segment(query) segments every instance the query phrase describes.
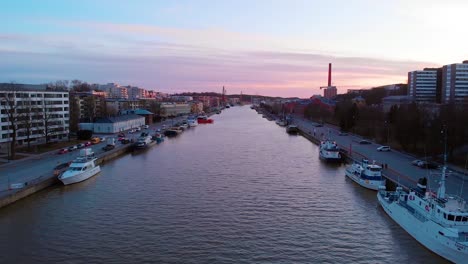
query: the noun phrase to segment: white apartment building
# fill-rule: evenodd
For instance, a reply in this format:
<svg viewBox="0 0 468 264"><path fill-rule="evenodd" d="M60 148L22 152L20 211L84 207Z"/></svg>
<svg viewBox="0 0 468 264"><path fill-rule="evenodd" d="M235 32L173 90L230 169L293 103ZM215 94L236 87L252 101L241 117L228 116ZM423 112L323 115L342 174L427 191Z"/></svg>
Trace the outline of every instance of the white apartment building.
<svg viewBox="0 0 468 264"><path fill-rule="evenodd" d="M161 104L161 108L164 109L162 116L165 117L173 116L177 116L191 113L191 105L187 103L180 103L168 102L164 102L162 103Z"/></svg>
<svg viewBox="0 0 468 264"><path fill-rule="evenodd" d="M431 103L436 102L437 78L437 69L425 69L421 71L412 71L408 73L408 95L412 97L416 102L421 103Z"/></svg>
<svg viewBox="0 0 468 264"><path fill-rule="evenodd" d="M118 98L127 99L128 97L128 91L127 87L120 86L119 84L113 83L107 83L109 84L102 85L98 85L98 88L101 90L106 92L108 98Z"/></svg>
<svg viewBox="0 0 468 264"><path fill-rule="evenodd" d="M468 103L468 61L464 61L463 63L459 63L451 64L443 66L442 71L441 103Z"/></svg>
<svg viewBox="0 0 468 264"><path fill-rule="evenodd" d="M4 145L11 141L13 135L12 124L8 112L11 108L9 101L14 105L16 118L19 121L15 121L17 129L16 134L17 145L25 144L28 138L28 128L30 128L29 137L29 141L33 143L41 143L45 142L45 136L47 133L50 141L57 141L63 139L68 138L69 128L69 95L68 91L62 91L48 90L45 85L0 84L0 144Z"/></svg>
<svg viewBox="0 0 468 264"><path fill-rule="evenodd" d="M136 99L145 98L146 90L142 88L137 87L127 86L128 94L128 99Z"/></svg>

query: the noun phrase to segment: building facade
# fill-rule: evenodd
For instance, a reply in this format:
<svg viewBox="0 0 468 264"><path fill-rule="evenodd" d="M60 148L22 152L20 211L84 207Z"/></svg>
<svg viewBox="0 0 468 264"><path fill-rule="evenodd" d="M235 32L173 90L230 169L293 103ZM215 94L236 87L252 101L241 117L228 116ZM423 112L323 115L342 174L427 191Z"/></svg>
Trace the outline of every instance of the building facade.
<svg viewBox="0 0 468 264"><path fill-rule="evenodd" d="M334 86L328 86L324 88L324 97L328 99L330 99L334 98L337 94L337 88Z"/></svg>
<svg viewBox="0 0 468 264"><path fill-rule="evenodd" d="M93 123L80 123L80 129L91 130L95 133L102 133L106 134L115 133L127 130L138 127L140 127L145 124L145 117L134 114L129 114L127 115L123 115L115 117L103 118L99 118Z"/></svg>
<svg viewBox="0 0 468 264"><path fill-rule="evenodd" d="M463 63L458 63L446 65L442 67L442 78L441 99L442 103L468 103L468 61L464 61Z"/></svg>
<svg viewBox="0 0 468 264"><path fill-rule="evenodd" d="M78 131L78 124L81 122L93 122L95 118L100 117L104 117L107 115L105 98L102 93L88 92L70 92L70 131L74 132Z"/></svg>
<svg viewBox="0 0 468 264"><path fill-rule="evenodd" d="M422 103L432 103L436 102L437 86L437 69L427 68L421 71L412 71L408 73L408 96L411 96L415 102Z"/></svg>
<svg viewBox="0 0 468 264"><path fill-rule="evenodd" d="M42 85L1 84L0 84L0 144L4 144L12 141L13 133L13 126L16 126L16 141L19 146L29 141L31 143L42 143L50 141L56 141L68 139L69 129L69 95L68 91L52 90L48 90L46 86Z"/></svg>
<svg viewBox="0 0 468 264"><path fill-rule="evenodd" d="M164 117L177 116L191 113L191 105L187 103L186 103L165 102L161 103L162 112L161 116Z"/></svg>

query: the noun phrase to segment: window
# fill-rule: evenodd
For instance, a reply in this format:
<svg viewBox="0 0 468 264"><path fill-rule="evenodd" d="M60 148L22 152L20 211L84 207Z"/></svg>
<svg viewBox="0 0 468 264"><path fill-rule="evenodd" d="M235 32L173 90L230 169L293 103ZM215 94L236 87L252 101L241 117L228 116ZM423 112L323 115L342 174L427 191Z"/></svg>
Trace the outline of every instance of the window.
<svg viewBox="0 0 468 264"><path fill-rule="evenodd" d="M454 217L455 219L454 215L449 214L447 219L450 221L454 221Z"/></svg>

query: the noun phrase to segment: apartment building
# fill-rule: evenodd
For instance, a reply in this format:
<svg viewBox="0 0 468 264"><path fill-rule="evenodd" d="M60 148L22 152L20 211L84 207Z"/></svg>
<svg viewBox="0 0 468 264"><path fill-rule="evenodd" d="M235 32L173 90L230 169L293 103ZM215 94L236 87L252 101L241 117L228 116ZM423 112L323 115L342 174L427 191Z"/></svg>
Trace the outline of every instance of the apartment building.
<svg viewBox="0 0 468 264"><path fill-rule="evenodd" d="M46 135L49 141L56 141L68 138L69 128L69 95L68 91L58 90L49 90L46 85L13 84L3 83L0 86L0 144L6 144L12 140L13 134L13 126L16 126L16 139L18 145L22 145L28 141L34 143L41 143L46 142ZM10 120L11 115L13 115L13 120ZM9 114L12 109L14 111Z"/></svg>
<svg viewBox="0 0 468 264"><path fill-rule="evenodd" d="M446 65L442 67L441 99L442 103L468 103L468 61L463 61L463 63L458 63Z"/></svg>
<svg viewBox="0 0 468 264"><path fill-rule="evenodd" d="M115 98L128 99L128 88L126 87L120 86L119 84L113 83L107 83L109 84L102 85L98 85L98 88L103 91L107 93L107 97L110 98Z"/></svg>
<svg viewBox="0 0 468 264"><path fill-rule="evenodd" d="M437 85L437 81L438 69L430 68L425 68L424 70L412 71L408 73L408 96L411 96L415 102L422 103L436 103Z"/></svg>
<svg viewBox="0 0 468 264"><path fill-rule="evenodd" d="M99 117L103 117L107 115L107 111L106 106L105 97L102 93L91 91L93 92L70 92L70 131L76 132L79 129L78 124L81 122L91 122L95 119Z"/></svg>

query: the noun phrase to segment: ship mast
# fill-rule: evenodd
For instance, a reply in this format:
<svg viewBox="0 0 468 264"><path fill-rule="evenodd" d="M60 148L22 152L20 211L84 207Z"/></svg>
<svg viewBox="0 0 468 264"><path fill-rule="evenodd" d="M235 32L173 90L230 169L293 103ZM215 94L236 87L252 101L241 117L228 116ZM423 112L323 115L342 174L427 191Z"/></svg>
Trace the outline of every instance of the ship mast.
<svg viewBox="0 0 468 264"><path fill-rule="evenodd" d="M446 190L445 183L446 170L447 156L447 131L445 127L443 128L445 129L440 132L443 133L444 133L444 145L445 143L444 150L444 162L442 170L441 178L439 183L439 187L437 193L437 198L441 199L445 199L445 194Z"/></svg>

